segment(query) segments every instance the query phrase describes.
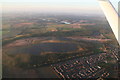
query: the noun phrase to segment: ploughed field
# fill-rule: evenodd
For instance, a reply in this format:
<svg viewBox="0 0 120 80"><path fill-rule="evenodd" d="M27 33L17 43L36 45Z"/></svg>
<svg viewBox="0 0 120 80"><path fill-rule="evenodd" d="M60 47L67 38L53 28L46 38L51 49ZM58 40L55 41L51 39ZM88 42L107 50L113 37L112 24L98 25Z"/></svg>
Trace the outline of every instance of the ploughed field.
<svg viewBox="0 0 120 80"><path fill-rule="evenodd" d="M17 48L14 47L10 49L8 50L10 50L9 53L10 54L18 54L23 53L34 54L38 55L36 54L46 53L44 52L49 53L58 53L62 52L60 53L65 52L77 51L78 50L77 45L78 44L72 43L64 43L60 42L62 43L42 43L26 46L28 45L24 46L16 47Z"/></svg>
<svg viewBox="0 0 120 80"><path fill-rule="evenodd" d="M39 38L32 38L28 39L23 39L15 41L5 46L3 50L4 51L9 54L20 54L22 53L27 54L31 54L35 55L33 54L37 55L38 53L38 55L42 54L43 55L47 53L69 53L78 51L80 49L79 44L73 41L69 40L65 39L67 38L62 39L54 38L55 39L51 38L53 39L49 38L41 38L43 39Z"/></svg>

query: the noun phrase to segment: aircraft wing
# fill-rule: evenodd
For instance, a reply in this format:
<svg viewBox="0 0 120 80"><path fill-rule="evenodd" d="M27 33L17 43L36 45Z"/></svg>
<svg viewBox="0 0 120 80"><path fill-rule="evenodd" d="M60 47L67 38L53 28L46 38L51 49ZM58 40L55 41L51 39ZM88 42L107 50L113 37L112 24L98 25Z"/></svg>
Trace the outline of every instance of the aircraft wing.
<svg viewBox="0 0 120 80"><path fill-rule="evenodd" d="M120 43L120 39L118 33L119 35L118 30L118 19L119 17L117 12L113 6L110 2L109 0L98 0L99 3L108 21L110 25L115 36L118 41L119 45ZM119 29L120 29L120 28L119 27Z"/></svg>

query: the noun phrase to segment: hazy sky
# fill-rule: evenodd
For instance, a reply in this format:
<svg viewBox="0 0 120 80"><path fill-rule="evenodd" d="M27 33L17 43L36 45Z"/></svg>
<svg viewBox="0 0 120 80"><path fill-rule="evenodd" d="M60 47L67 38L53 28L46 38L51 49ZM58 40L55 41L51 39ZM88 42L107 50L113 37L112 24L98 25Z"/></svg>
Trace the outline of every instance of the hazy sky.
<svg viewBox="0 0 120 80"><path fill-rule="evenodd" d="M53 11L58 12L72 12L79 13L84 12L82 13L86 12L89 13L87 12L92 13L99 13L101 9L100 8L99 4L98 4L97 0L1 0L0 2L2 2L2 7L3 11L27 11L25 12L29 11L33 11L46 12L55 12ZM116 9L117 9L118 0L109 0L112 2Z"/></svg>

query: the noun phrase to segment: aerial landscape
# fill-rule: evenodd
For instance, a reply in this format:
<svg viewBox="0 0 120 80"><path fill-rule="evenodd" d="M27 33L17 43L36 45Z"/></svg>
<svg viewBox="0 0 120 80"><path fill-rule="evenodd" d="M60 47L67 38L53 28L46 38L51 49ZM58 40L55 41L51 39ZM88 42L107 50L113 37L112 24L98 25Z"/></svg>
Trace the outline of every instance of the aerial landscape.
<svg viewBox="0 0 120 80"><path fill-rule="evenodd" d="M3 30L2 28L3 34L3 77L28 77L29 75L33 75L29 77L49 77L47 78L54 77L68 78L71 77L73 78L78 77L83 78L100 77L98 76L105 77L117 77L116 73L115 73L117 65L116 66L118 54L117 53L118 45L117 47L117 42L107 22L104 17L91 16L87 16L65 15L46 15L42 16L34 14L30 15L25 15L26 17L25 19L23 14L21 18L21 15L10 14L12 15L5 15L3 19ZM49 70L46 72L47 68Z"/></svg>
<svg viewBox="0 0 120 80"><path fill-rule="evenodd" d="M70 78L118 78L119 76L118 65L119 59L118 61L119 56L118 54L120 51L120 47L107 21L104 15L102 14L83 14L61 13L47 13L37 12L29 13L25 14L24 12L10 12L8 13L4 13L2 16L3 19L2 24L2 60L2 67L3 65L2 72L2 77L5 78Z"/></svg>

